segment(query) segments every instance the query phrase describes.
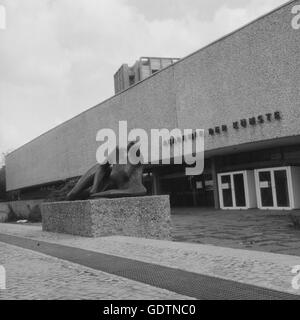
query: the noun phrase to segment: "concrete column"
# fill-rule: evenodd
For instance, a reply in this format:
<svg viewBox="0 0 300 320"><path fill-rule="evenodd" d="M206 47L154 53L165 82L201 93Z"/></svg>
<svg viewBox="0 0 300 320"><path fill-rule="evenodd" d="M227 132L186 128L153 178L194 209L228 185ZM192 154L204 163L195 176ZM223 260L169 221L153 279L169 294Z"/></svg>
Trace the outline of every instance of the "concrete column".
<svg viewBox="0 0 300 320"><path fill-rule="evenodd" d="M216 159L214 156L211 160L211 169L212 177L214 185L214 203L215 209L220 209L219 194L218 185L217 172Z"/></svg>
<svg viewBox="0 0 300 320"><path fill-rule="evenodd" d="M195 184L194 178L193 176L190 180L190 185L192 190L193 200L193 206L196 207L197 207L198 203L197 202L197 193L198 191Z"/></svg>
<svg viewBox="0 0 300 320"><path fill-rule="evenodd" d="M160 189L160 180L158 172L155 170L153 170L152 175L152 194L155 195L159 195L161 190Z"/></svg>

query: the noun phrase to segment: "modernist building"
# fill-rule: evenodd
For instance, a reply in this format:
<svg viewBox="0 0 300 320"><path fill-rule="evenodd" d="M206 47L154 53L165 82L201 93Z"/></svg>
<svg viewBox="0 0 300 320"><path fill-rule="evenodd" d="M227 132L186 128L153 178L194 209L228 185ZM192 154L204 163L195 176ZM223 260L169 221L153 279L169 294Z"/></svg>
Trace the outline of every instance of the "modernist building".
<svg viewBox="0 0 300 320"><path fill-rule="evenodd" d="M116 94L126 89L140 81L145 79L151 75L168 66L180 60L177 58L168 58L146 57L142 57L131 67L129 67L128 64L123 64L115 74L114 77L114 85Z"/></svg>
<svg viewBox="0 0 300 320"><path fill-rule="evenodd" d="M7 191L18 191L21 198L28 196L30 190L46 186L82 174L95 163L95 155L98 145L95 138L99 128L111 128L117 131L119 120L127 120L129 128L142 128L148 131L154 128L197 128L205 130L205 170L201 176L187 177L184 172L184 166L150 166L145 169L145 182L150 193L170 194L172 205L197 206L212 206L226 208L246 209L250 207L291 209L300 207L300 36L300 30L292 28L292 7L300 4L299 0L290 2L230 34L153 74L126 89L127 85L116 85L117 91L125 89L109 99L38 137L7 156Z"/></svg>

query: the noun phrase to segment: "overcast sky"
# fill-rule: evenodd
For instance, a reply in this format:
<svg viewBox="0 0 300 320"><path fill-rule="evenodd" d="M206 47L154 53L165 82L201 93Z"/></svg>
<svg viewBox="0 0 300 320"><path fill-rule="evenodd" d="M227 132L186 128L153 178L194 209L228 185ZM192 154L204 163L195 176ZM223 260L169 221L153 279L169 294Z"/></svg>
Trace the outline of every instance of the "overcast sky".
<svg viewBox="0 0 300 320"><path fill-rule="evenodd" d="M70 0L0 0L0 4L6 7L7 29L0 31L0 153L10 151L34 138L49 129L108 98L113 95L113 75L122 63L132 63L141 56L162 56L183 57L231 31L282 4L288 0Z"/></svg>

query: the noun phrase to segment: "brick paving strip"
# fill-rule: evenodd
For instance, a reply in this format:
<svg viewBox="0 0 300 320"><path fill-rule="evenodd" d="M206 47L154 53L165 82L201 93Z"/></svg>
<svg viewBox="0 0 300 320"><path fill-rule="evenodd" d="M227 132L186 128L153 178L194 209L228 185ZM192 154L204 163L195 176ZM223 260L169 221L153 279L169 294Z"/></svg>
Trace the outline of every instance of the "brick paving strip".
<svg viewBox="0 0 300 320"><path fill-rule="evenodd" d="M272 300L295 299L300 300L300 296L256 286L219 278L209 276L201 274L159 265L107 254L58 244L5 234L0 234L0 241L13 245L39 252L44 254L75 263L111 274L147 284L183 295L193 297L199 299L250 299L259 300L261 299Z"/></svg>
<svg viewBox="0 0 300 320"><path fill-rule="evenodd" d="M300 257L290 255L276 254L272 253L228 248L209 245L153 240L118 236L95 238L86 238L64 234L43 232L40 225L34 225L0 224L0 233L13 235L88 250L150 263L215 277L244 283L284 292L300 295L300 290L293 289L291 284L292 280L295 275L291 273L293 267L300 264Z"/></svg>
<svg viewBox="0 0 300 320"><path fill-rule="evenodd" d="M6 290L0 290L0 300L67 300L89 299L98 300L141 300L151 300L155 299L160 300L186 300L192 298L184 296L162 289L128 279L109 274L90 268L64 260L53 257L34 251L0 242L0 264L5 265L6 271Z"/></svg>

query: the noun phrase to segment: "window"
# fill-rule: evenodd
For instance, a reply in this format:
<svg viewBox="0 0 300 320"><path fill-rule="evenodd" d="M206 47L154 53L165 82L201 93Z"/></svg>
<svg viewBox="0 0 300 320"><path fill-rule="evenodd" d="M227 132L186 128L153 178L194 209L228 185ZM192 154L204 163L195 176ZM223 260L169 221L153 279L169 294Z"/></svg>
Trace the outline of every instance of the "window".
<svg viewBox="0 0 300 320"><path fill-rule="evenodd" d="M147 66L151 65L150 64L150 60L147 58L143 58L141 59L142 65Z"/></svg>
<svg viewBox="0 0 300 320"><path fill-rule="evenodd" d="M129 78L129 85L132 86L135 82L135 76L134 75L130 75Z"/></svg>

